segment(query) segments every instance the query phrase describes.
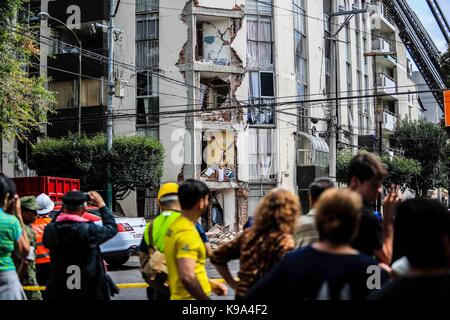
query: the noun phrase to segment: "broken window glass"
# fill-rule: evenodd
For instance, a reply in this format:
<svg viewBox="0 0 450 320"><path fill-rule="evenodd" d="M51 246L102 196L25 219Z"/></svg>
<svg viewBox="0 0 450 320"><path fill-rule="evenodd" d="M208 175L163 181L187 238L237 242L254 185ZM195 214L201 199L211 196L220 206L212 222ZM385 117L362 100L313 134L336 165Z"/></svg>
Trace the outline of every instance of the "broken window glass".
<svg viewBox="0 0 450 320"><path fill-rule="evenodd" d="M149 97L145 98L137 98L136 115L136 125L151 125L159 123L159 118L157 114L159 113L159 97Z"/></svg>
<svg viewBox="0 0 450 320"><path fill-rule="evenodd" d="M248 107L247 121L251 124L274 124L274 99L272 98L274 94L273 73L269 72L250 72L250 95L251 103L254 107Z"/></svg>

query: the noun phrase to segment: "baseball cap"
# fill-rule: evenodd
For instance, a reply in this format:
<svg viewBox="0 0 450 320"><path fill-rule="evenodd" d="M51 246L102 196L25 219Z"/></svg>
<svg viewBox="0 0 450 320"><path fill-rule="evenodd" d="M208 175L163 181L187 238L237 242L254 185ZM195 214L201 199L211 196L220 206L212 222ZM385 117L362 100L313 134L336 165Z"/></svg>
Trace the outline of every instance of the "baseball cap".
<svg viewBox="0 0 450 320"><path fill-rule="evenodd" d="M84 205L88 199L86 197L85 193L84 193L80 191L71 191L66 193L62 199L64 205L72 207L78 207Z"/></svg>
<svg viewBox="0 0 450 320"><path fill-rule="evenodd" d="M37 212L39 215L43 215L47 214L53 210L55 206L54 202L51 200L49 196L43 193L44 194L41 194L36 197L36 201L37 207L38 207Z"/></svg>
<svg viewBox="0 0 450 320"><path fill-rule="evenodd" d="M33 211L37 211L38 209L38 207L36 201L36 197L32 196L26 196L20 198L21 207L28 210Z"/></svg>

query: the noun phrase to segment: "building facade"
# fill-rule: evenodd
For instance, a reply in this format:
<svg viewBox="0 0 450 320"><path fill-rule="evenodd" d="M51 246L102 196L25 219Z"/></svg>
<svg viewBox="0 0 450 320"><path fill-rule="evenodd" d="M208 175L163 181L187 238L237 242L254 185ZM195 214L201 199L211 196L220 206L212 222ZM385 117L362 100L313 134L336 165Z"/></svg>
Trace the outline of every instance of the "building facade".
<svg viewBox="0 0 450 320"><path fill-rule="evenodd" d="M403 93L416 91L416 83L412 81L412 65L388 12L381 1L359 0L195 0L138 0L121 2L114 22L122 32L115 36L114 77L117 83L114 103L114 135L144 135L158 138L166 149L162 182L179 181L190 178L203 179L213 192L211 209L205 220L210 225L219 223L229 230L240 230L249 216L253 215L260 199L272 188L281 187L300 194L304 211L308 210L307 189L315 177L328 175L331 130L337 130L337 149L366 149L374 151L379 149L380 123L383 151L389 151L389 137L399 119L417 120L423 113L415 95ZM107 36L101 28L95 28L96 23L106 24L109 16L109 1L65 0L41 0L37 8L67 23L83 42L82 83L81 87L82 131L92 135L106 130L105 113L108 89L107 84L106 61L97 55L108 56ZM40 73L50 77L49 88L57 93L57 113L51 116L46 132L47 136L60 136L77 129L77 49L60 43L76 44L70 31L57 23L42 20L40 29L41 37ZM135 191L120 205L127 215L153 216L157 213L156 190Z"/></svg>

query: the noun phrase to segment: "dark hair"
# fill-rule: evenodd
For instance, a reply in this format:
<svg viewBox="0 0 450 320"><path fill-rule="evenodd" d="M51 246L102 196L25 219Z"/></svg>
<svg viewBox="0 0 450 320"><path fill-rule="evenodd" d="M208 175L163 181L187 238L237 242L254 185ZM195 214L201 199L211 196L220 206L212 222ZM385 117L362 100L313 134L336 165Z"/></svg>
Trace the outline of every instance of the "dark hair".
<svg viewBox="0 0 450 320"><path fill-rule="evenodd" d="M8 193L10 197L14 197L14 196L17 192L17 190L14 181L10 178L3 174L0 174L0 198L3 199L4 199L7 193Z"/></svg>
<svg viewBox="0 0 450 320"><path fill-rule="evenodd" d="M206 185L206 184L200 181L192 179L188 179L181 183L179 187L178 194L180 205L183 210L189 210L193 208L197 204L199 200L207 196L211 195L210 189Z"/></svg>
<svg viewBox="0 0 450 320"><path fill-rule="evenodd" d="M350 185L352 178L355 177L359 179L361 183L362 183L375 177L380 180L382 180L387 177L387 171L380 159L375 155L368 152L362 151L355 155L351 161L348 169L347 184Z"/></svg>
<svg viewBox="0 0 450 320"><path fill-rule="evenodd" d="M411 199L401 203L398 207L394 226L399 248L402 253L407 257L412 266L429 268L438 267L444 267L448 266L448 254L444 245L443 240L444 236L450 236L450 214L446 208L436 200L426 199Z"/></svg>
<svg viewBox="0 0 450 320"><path fill-rule="evenodd" d="M316 209L315 218L320 240L328 241L334 244L349 244L353 238L357 229L361 215L362 204L362 200L359 194L348 189L341 189L333 188L325 191L320 197L316 205Z"/></svg>
<svg viewBox="0 0 450 320"><path fill-rule="evenodd" d="M309 192L311 199L311 201L316 202L321 194L326 190L330 188L334 188L335 184L332 179L325 177L321 177L314 180L309 187Z"/></svg>

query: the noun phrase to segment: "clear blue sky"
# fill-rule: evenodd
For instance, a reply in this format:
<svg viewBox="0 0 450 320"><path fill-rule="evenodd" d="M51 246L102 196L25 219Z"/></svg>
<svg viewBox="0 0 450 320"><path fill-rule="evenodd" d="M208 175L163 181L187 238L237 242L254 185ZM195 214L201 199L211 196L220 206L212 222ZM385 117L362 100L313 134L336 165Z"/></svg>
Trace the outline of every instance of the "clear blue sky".
<svg viewBox="0 0 450 320"><path fill-rule="evenodd" d="M438 48L441 52L445 52L447 50L447 46L446 42L432 13L430 10L426 0L408 0L408 2L415 11L417 15L421 20L422 23L429 33ZM450 0L437 0L448 21L450 22Z"/></svg>

